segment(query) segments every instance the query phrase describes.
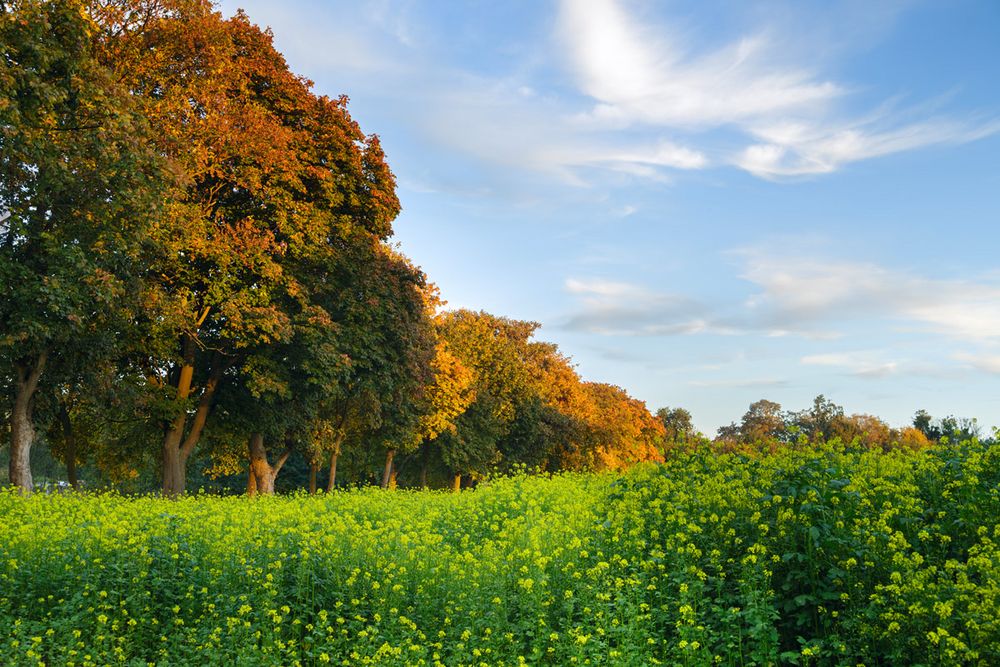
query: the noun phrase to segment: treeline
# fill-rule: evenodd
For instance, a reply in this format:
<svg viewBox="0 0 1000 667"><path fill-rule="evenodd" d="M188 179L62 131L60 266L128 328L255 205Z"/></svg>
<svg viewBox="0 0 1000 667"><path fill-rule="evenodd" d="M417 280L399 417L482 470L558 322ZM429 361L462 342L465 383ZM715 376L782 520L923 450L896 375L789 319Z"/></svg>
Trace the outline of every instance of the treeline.
<svg viewBox="0 0 1000 667"><path fill-rule="evenodd" d="M566 470L615 468L660 457L664 427L643 405L615 386L583 382L555 345L532 340L538 325L470 311L445 312L425 275L388 242L399 207L395 183L376 136L364 134L348 112L346 99L321 96L289 68L270 37L241 13L227 20L205 0L16 0L0 3L0 379L2 429L9 435L9 482L29 492L40 451L60 462L73 486L83 470L98 483L176 495L190 488L189 479L242 474L248 493L271 493L284 465L306 467L311 488L338 484L338 467L356 483L454 485L512 465Z"/></svg>
<svg viewBox="0 0 1000 667"><path fill-rule="evenodd" d="M664 425L667 447L689 448L703 446L714 450L752 454L767 453L791 445L805 445L835 442L856 448L889 451L896 449L921 450L940 443L956 443L983 438L982 430L975 418L957 418L951 415L937 420L924 410L917 410L910 426L894 428L877 416L866 414L846 414L844 408L820 394L809 408L798 411L785 411L779 403L764 399L752 403L740 421L719 428L714 439L709 440L694 430L688 412L682 409L660 410L657 415Z"/></svg>

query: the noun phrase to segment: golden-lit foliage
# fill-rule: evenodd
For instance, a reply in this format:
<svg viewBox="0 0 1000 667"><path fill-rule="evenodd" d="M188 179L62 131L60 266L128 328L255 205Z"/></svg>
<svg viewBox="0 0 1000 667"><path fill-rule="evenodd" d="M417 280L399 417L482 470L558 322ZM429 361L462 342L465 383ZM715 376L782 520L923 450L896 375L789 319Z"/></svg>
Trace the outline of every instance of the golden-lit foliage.
<svg viewBox="0 0 1000 667"><path fill-rule="evenodd" d="M459 359L449 351L446 341L438 340L432 365L434 379L427 389L427 398L430 404L430 411L421 417L419 431L421 437L430 441L446 430L454 430L454 420L465 411L476 397L473 385L474 377L472 371L465 367Z"/></svg>
<svg viewBox="0 0 1000 667"><path fill-rule="evenodd" d="M595 465L597 469L621 470L637 463L663 460L659 443L665 432L663 424L651 414L643 402L631 397L620 387L607 384L587 382L582 386L592 405L590 426L595 440Z"/></svg>
<svg viewBox="0 0 1000 667"><path fill-rule="evenodd" d="M933 444L922 431L914 427L910 426L899 430L895 435L894 441L902 448L912 450L921 450L929 448Z"/></svg>
<svg viewBox="0 0 1000 667"><path fill-rule="evenodd" d="M568 358L554 344L531 340L539 325L465 310L442 313L438 318L438 330L450 349L472 373L475 400L456 422L456 430L438 441L445 464L458 474L480 474L490 466L509 467L518 463L555 469L582 470L622 469L640 462L661 460L663 427L641 401L635 400L619 387L583 382Z"/></svg>

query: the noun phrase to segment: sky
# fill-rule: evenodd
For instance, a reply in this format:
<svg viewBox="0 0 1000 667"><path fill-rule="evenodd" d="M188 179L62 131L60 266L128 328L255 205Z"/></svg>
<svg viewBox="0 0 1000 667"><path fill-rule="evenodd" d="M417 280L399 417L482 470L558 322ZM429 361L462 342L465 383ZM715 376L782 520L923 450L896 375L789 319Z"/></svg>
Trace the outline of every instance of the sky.
<svg viewBox="0 0 1000 667"><path fill-rule="evenodd" d="M469 308L541 323L537 338L554 342L573 358L583 379L619 384L650 407L685 407L706 435L738 418L761 397L801 411L820 393L852 412L878 415L894 426L908 425L915 411L978 418L986 433L1000 421L1000 3L995 0L774 2L642 0L424 0L226 0L220 7L227 16L242 7L256 24L270 27L292 70L312 80L318 93L350 96L350 112L365 133L378 133L396 178L403 211L395 223L395 241L440 289L450 308Z"/></svg>

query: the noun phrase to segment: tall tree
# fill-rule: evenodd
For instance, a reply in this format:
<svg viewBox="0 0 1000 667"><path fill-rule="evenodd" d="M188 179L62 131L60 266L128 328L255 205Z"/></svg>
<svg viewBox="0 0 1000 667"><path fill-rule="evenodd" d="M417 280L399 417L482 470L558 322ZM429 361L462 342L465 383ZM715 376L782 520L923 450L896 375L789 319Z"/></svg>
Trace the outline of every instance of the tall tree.
<svg viewBox="0 0 1000 667"><path fill-rule="evenodd" d="M311 246L339 247L388 237L398 208L393 181L376 138L364 136L346 111L346 98L334 100L313 95L309 82L292 74L267 33L254 26L241 12L226 21L207 2L196 0L124 0L106 5L102 16L109 31L119 36L107 57L157 130L158 146L179 178L163 226L156 231L167 251L149 273L156 279L148 299L156 314L151 324L158 342L151 342L147 373L173 403L165 424L162 445L163 492L176 495L185 489L186 465L204 431L220 388L257 348L291 339L295 313L287 309L289 298L302 290L301 274L288 270L289 259L307 255Z"/></svg>
<svg viewBox="0 0 1000 667"><path fill-rule="evenodd" d="M499 443L508 434L517 414L518 405L532 395L532 380L527 361L529 340L539 325L533 322L524 322L480 312L459 310L445 312L437 317L438 330L451 351L472 374L475 399L466 411L455 420L456 430L443 432L437 442L443 460L457 478L467 474L481 474L500 460Z"/></svg>
<svg viewBox="0 0 1000 667"><path fill-rule="evenodd" d="M102 33L87 13L84 3L76 0L22 0L0 3L0 267L0 283L6 287L0 310L0 355L12 378L10 480L27 492L33 487L29 456L35 433L33 406L47 369L73 364L87 352L88 341L113 328L130 296L138 292L135 282L146 228L157 206L158 159L147 146L148 133L132 98L98 59Z"/></svg>

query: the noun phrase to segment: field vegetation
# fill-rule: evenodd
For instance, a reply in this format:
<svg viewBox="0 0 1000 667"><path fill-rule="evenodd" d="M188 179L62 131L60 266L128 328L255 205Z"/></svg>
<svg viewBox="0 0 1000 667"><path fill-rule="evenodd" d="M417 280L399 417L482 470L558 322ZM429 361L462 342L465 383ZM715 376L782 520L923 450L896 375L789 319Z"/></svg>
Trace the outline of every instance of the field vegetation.
<svg viewBox="0 0 1000 667"><path fill-rule="evenodd" d="M0 662L13 665L183 664L276 665L363 664L433 665L564 664L811 665L998 664L1000 646L1000 448L971 441L918 451L853 449L840 444L789 446L764 457L699 450L619 474L520 475L484 482L476 490L454 493L366 489L328 494L248 498L193 495L176 500L108 494L0 494Z"/></svg>

